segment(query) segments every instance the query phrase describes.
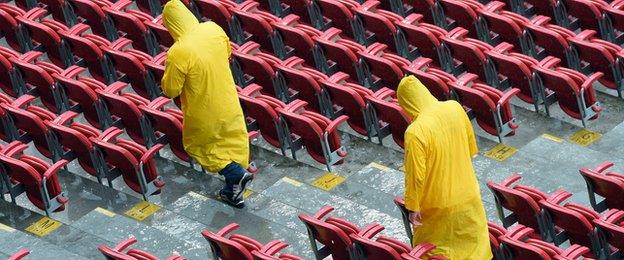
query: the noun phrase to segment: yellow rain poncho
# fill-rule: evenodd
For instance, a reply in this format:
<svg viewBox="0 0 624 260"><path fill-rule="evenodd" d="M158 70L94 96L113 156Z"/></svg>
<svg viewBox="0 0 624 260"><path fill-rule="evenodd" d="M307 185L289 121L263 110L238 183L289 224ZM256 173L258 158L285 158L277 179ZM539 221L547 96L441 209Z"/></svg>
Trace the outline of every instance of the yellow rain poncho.
<svg viewBox="0 0 624 260"><path fill-rule="evenodd" d="M416 77L410 75L401 81L397 91L399 104L414 120L407 129L405 135L405 202L408 210L421 213L421 226L414 228L414 244L429 242L438 246L433 254L442 255L454 260L461 259L479 260L492 258L485 213L480 197L480 191L470 158L477 154L478 150L472 126L462 106L455 101L439 102Z"/></svg>
<svg viewBox="0 0 624 260"><path fill-rule="evenodd" d="M162 80L162 88L165 95L172 98L180 96L184 116L183 141L186 152L207 170L213 172L218 172L230 163L235 162L241 164L244 168L248 168L249 152L249 143L243 113L238 98L232 74L229 67L229 59L231 52L228 38L224 31L219 26L212 22L199 23L193 14L178 0L171 0L165 5L163 13L163 23L176 42L168 50L164 76Z"/></svg>

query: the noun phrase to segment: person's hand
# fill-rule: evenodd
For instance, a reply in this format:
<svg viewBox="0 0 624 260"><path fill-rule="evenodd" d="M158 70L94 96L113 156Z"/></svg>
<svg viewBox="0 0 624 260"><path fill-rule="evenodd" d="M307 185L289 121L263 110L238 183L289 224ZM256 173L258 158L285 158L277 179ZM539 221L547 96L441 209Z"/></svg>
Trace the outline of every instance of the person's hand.
<svg viewBox="0 0 624 260"><path fill-rule="evenodd" d="M410 212L409 215L409 220L411 224L415 227L418 227L422 225L421 219L421 215L420 212Z"/></svg>

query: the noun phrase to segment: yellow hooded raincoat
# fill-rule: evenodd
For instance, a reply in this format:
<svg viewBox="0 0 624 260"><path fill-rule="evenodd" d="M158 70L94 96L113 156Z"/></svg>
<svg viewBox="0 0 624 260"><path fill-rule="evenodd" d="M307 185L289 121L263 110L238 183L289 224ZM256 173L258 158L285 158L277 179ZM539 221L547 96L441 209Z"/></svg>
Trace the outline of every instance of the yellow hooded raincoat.
<svg viewBox="0 0 624 260"><path fill-rule="evenodd" d="M421 213L422 226L414 228L414 244L429 242L438 246L434 254L443 255L453 260L462 259L480 260L492 258L485 213L481 200L478 183L471 162L471 157L477 154L478 150L472 126L465 112L460 104L454 101L439 102L416 77L410 75L400 82L397 92L398 100L401 106L414 120L405 132L405 202L408 210Z"/></svg>
<svg viewBox="0 0 624 260"><path fill-rule="evenodd" d="M238 98L232 74L229 67L229 59L231 52L228 38L222 28L212 22L199 23L195 17L180 0L171 0L165 5L163 13L163 23L173 37L175 42L168 51L164 76L162 80L162 88L165 95L172 98L180 96L184 117L183 144L188 154L206 169L216 173L232 162L237 162L247 169L249 157L249 146L247 132L243 114Z"/></svg>

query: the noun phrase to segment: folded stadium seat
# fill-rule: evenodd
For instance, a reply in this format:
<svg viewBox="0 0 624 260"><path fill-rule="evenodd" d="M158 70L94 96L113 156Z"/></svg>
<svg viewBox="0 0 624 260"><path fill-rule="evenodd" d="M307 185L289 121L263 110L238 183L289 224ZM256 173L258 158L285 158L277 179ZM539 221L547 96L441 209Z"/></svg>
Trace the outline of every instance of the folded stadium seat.
<svg viewBox="0 0 624 260"><path fill-rule="evenodd" d="M456 28L443 38L444 46L445 48L454 59L452 66L452 71L447 71L457 75L461 74L459 71L460 69L470 73L476 74L482 82L486 82L491 85L497 87L497 76L485 52L492 49L490 45L472 38L467 38L468 31L462 28Z"/></svg>
<svg viewBox="0 0 624 260"><path fill-rule="evenodd" d="M43 7L51 13L53 19L57 21L65 24L69 26L73 26L77 23L76 16L72 9L68 0L37 0L41 4L40 7Z"/></svg>
<svg viewBox="0 0 624 260"><path fill-rule="evenodd" d="M544 59L539 65L534 66L534 70L537 74L540 85L547 86L549 90L553 91L560 107L565 113L574 118L581 120L584 127L586 126L588 120L592 120L597 119L602 109L596 98L595 92L593 88L593 83L599 80L603 73L597 72L588 77L577 71L557 66L560 60L556 58L551 59Z"/></svg>
<svg viewBox="0 0 624 260"><path fill-rule="evenodd" d="M282 62L279 59L266 55L260 51L260 45L253 42L249 42L239 47L233 49L232 70L236 84L244 88L250 84L254 83L263 87L263 94L272 96L284 101L288 101L294 98L296 93L291 93L283 82L279 81L276 72L269 62L274 58L274 63Z"/></svg>
<svg viewBox="0 0 624 260"><path fill-rule="evenodd" d="M161 95L161 90L159 86L159 82L156 81L153 74L144 66L143 61L153 59L153 57L147 54L137 50L128 48L128 46L131 41L123 42L115 41L116 45L106 46L100 46L105 52L110 61L116 69L116 75L118 80L130 83L134 91L141 96L152 100Z"/></svg>
<svg viewBox="0 0 624 260"><path fill-rule="evenodd" d="M162 19L162 15L158 16L152 20L148 21L144 21L144 23L156 38L156 41L166 48L167 48L171 47L174 43L174 41L171 35L166 28L163 23Z"/></svg>
<svg viewBox="0 0 624 260"><path fill-rule="evenodd" d="M96 2L88 0L67 0L70 2L74 12L78 17L78 21L89 25L93 33L102 37L106 37L107 39L112 41L117 39L119 37L116 30L111 18L107 16L100 6L97 4L100 2Z"/></svg>
<svg viewBox="0 0 624 260"><path fill-rule="evenodd" d="M493 194L495 199L497 212L500 219L504 227L508 228L516 223L526 226L538 231L541 238L545 239L549 239L549 231L545 225L545 221L538 201L549 198L550 197L532 188L514 183L522 178L518 175L513 175L500 183L496 183L488 180L487 185ZM505 210L512 212L505 215Z"/></svg>
<svg viewBox="0 0 624 260"><path fill-rule="evenodd" d="M24 259L28 254L29 256L30 252L28 249L20 249L20 250L13 254L7 259L10 260L19 260Z"/></svg>
<svg viewBox="0 0 624 260"><path fill-rule="evenodd" d="M23 192L27 195L28 199L38 208L44 211L47 216L52 212L58 212L64 210L68 199L63 192L59 182L57 174L69 161L64 160L60 160L52 165L41 159L33 156L23 154L24 150L28 149L29 146L17 141L5 145L0 153L0 163L5 170L1 172L9 178L3 178L5 187L8 187L13 203L15 203L15 198Z"/></svg>
<svg viewBox="0 0 624 260"><path fill-rule="evenodd" d="M482 39L485 34L487 33L480 22L477 11L481 9L488 9L488 7L484 6L478 2L473 0L460 1L458 0L439 0L438 2L442 11L446 17L446 20L443 24L437 23L437 25L448 30L460 27L468 30L467 37L478 39ZM495 1L494 3L499 3Z"/></svg>
<svg viewBox="0 0 624 260"><path fill-rule="evenodd" d="M357 53L365 50L365 47L353 41L347 39L341 38L341 30L334 28L329 28L320 36L315 38L322 53L324 59L317 62L317 68L322 72L328 75L332 75L338 72L343 72L348 74L351 80L363 83L364 81L363 75L359 63L359 59Z"/></svg>
<svg viewBox="0 0 624 260"><path fill-rule="evenodd" d="M413 12L423 15L423 21L430 24L434 24L436 20L441 20L443 15L440 11L440 7L436 0L407 0L402 3L412 6Z"/></svg>
<svg viewBox="0 0 624 260"><path fill-rule="evenodd" d="M401 213L401 216L406 234L410 241L410 244L413 244L413 228L409 219L409 212L406 207L404 198L400 196L396 196L393 201Z"/></svg>
<svg viewBox="0 0 624 260"><path fill-rule="evenodd" d="M530 47L524 32L524 24L531 22L526 18L510 11L502 10L504 3L498 1L498 5L490 4L490 8L485 8L478 11L484 25L485 33L480 36L482 36L481 40L494 45L502 42L506 42L512 44L514 48L514 51L527 54L530 53Z"/></svg>
<svg viewBox="0 0 624 260"><path fill-rule="evenodd" d="M195 0L191 2L196 7L200 20L209 20L214 22L222 28L232 40L242 37L241 35L234 34L238 32L234 31L233 32L232 15L228 9L232 5L236 5L229 1L207 0Z"/></svg>
<svg viewBox="0 0 624 260"><path fill-rule="evenodd" d="M6 125L10 130L5 130L10 140L19 140L25 143L32 141L39 152L46 157L52 159L58 159L62 157L62 152L55 141L51 137L49 128L43 123L47 120L53 120L57 115L43 108L29 104L36 98L29 95L24 95L10 103L0 103L0 107L5 110L8 115L6 119L8 121Z"/></svg>
<svg viewBox="0 0 624 260"><path fill-rule="evenodd" d="M23 89L23 85L19 82L16 68L12 64L7 57L5 57L0 51L0 89L5 93L13 97L18 96Z"/></svg>
<svg viewBox="0 0 624 260"><path fill-rule="evenodd" d="M282 78L287 87L297 93L298 99L305 101L309 104L305 108L314 112L319 113L328 118L336 118L340 113L339 108L333 105L331 98L326 90L321 87L320 83L328 78L326 75L314 69L304 66L304 60L297 57L292 57L275 66L278 71L278 77Z"/></svg>
<svg viewBox="0 0 624 260"><path fill-rule="evenodd" d="M295 135L302 140L303 145L310 156L318 162L326 165L327 169L331 172L331 166L344 163L344 159L347 155L345 147L341 145L340 135L337 128L349 118L343 115L331 120L317 113L306 111L303 109L307 105L305 101L294 101L287 108L275 108L281 116L282 115L288 126L289 133L287 136ZM296 160L296 150L291 148L292 157Z"/></svg>
<svg viewBox="0 0 624 260"><path fill-rule="evenodd" d="M374 241L368 234L363 235L352 233L349 235L353 242L353 254L360 259L378 259L399 260L422 259L426 258L434 260L439 259L446 259L442 257L434 257L436 256L429 257L430 252L436 248L434 245L426 243L425 244L417 245L414 249L409 245L390 237L380 236Z"/></svg>
<svg viewBox="0 0 624 260"><path fill-rule="evenodd" d="M624 184L624 175L609 170L614 164L611 162L605 162L593 169L585 168L580 168L580 173L583 177L587 185L590 203L593 208L599 212L603 212L609 209L615 209L624 210ZM598 195L603 198L602 202L597 200L596 195Z"/></svg>
<svg viewBox="0 0 624 260"><path fill-rule="evenodd" d="M409 66L409 61L397 55L386 53L385 50L387 46L383 44L375 43L367 48L366 50L358 53L361 59L361 64L364 76L366 80L364 86L365 86L374 90L378 90L385 87L391 89L396 90L400 81L404 77L404 72L400 69L405 66Z"/></svg>
<svg viewBox="0 0 624 260"><path fill-rule="evenodd" d="M108 86L95 80L87 78L80 78L81 81L95 89L98 95L103 102L111 117L108 123L104 125L104 129L112 125L124 128L131 139L140 144L145 145L151 145L154 141L146 139L153 135L148 132L147 123L142 112L138 107L140 105L148 105L149 101L133 93L121 93L128 86L126 83L116 82Z"/></svg>
<svg viewBox="0 0 624 260"><path fill-rule="evenodd" d="M454 76L442 70L432 66L433 60L421 57L415 60L408 66L403 68L406 74L413 75L421 81L431 93L435 97L440 101L445 101L457 98L449 84L451 84L457 80ZM476 75L472 74L471 75L476 77Z"/></svg>
<svg viewBox="0 0 624 260"><path fill-rule="evenodd" d="M397 43L403 43L397 40L398 34L398 30L394 24L402 21L403 17L389 11L378 9L380 2L372 0L366 2L354 10L357 14L357 18L362 27L361 29L363 38L359 39L362 44L369 46L376 42L384 44L390 48L387 50L397 54L402 54L407 53L406 46L397 45Z"/></svg>
<svg viewBox="0 0 624 260"><path fill-rule="evenodd" d="M624 247L624 227L621 225L624 217L624 211L614 209L605 213L602 218L593 220L598 233L603 240L602 241L603 255L610 259L617 259L623 257Z"/></svg>
<svg viewBox="0 0 624 260"><path fill-rule="evenodd" d="M519 89L511 89L505 92L499 90L484 84L478 83L473 83L472 87L467 87L459 81L452 86L457 94L461 104L471 110L475 117L478 124L483 130L492 135L497 136L501 143L503 137L514 135L518 126L513 115L510 102L511 98L519 92Z"/></svg>
<svg viewBox="0 0 624 260"><path fill-rule="evenodd" d="M312 249L317 259L324 259L330 256L336 260L352 259L353 249L353 242L349 235L356 234L366 239L370 239L383 230L384 228L378 224L372 224L362 229L356 226L352 223L340 218L334 217L324 217L335 209L329 206L325 206L318 211L312 216L303 213L298 216L306 226ZM319 249L319 244L322 246Z"/></svg>
<svg viewBox="0 0 624 260"><path fill-rule="evenodd" d="M609 7L604 8L604 24L606 31L606 35L602 36L606 36L606 40L620 45L624 44L624 2L620 1L613 1Z"/></svg>
<svg viewBox="0 0 624 260"><path fill-rule="evenodd" d="M379 7L384 10L391 11L402 17L407 17L405 16L409 15L415 11L422 12L424 13L423 9L415 9L411 2L415 2L417 1L388 0L380 0L380 5Z"/></svg>
<svg viewBox="0 0 624 260"><path fill-rule="evenodd" d="M536 112L539 112L539 106L544 105L547 114L549 114L548 106L556 101L554 94L550 89L546 88L547 84L540 84L539 78L534 74L534 66L538 66L539 62L534 58L510 51L514 48L510 44L502 43L486 53L492 64L498 74L499 85L503 88L516 88L521 91L516 95L525 102L533 104ZM546 60L557 59L553 57L543 59Z"/></svg>
<svg viewBox="0 0 624 260"><path fill-rule="evenodd" d="M94 41L96 38L96 42L111 45L112 43L98 35L84 33L91 28L85 24L80 24L68 30L57 31L59 34L71 53L72 59L74 63L88 68L91 76L100 81L107 83L112 83L116 77L115 73L115 69L108 59L104 54L104 52ZM128 41L127 39L123 38L117 42Z"/></svg>
<svg viewBox="0 0 624 260"><path fill-rule="evenodd" d="M282 155L286 156L286 149L298 150L302 148L302 139L296 136L288 136L286 123L281 117L276 110L278 108L285 108L288 106L276 98L260 94L262 87L256 84L252 84L244 89L239 90L238 96L244 113L246 117L246 122L248 131L252 131L259 130L264 140L271 145L281 150Z"/></svg>
<svg viewBox="0 0 624 260"><path fill-rule="evenodd" d="M382 121L382 125L388 125L394 141L399 147L404 148L404 134L407 128L412 121L409 115L403 111L396 100L396 93L392 90L386 88L382 88L372 95L366 96L366 100L372 105L372 111L371 116L372 122ZM384 138L384 135L379 135L380 140ZM376 129L378 133L383 132L379 129Z"/></svg>
<svg viewBox="0 0 624 260"><path fill-rule="evenodd" d="M71 58L67 54L66 47L62 45L60 36L51 28L44 24L42 24L40 19L47 15L47 10L40 8L35 8L21 16L14 17L22 27L25 35L24 37L26 40L31 42L29 50L45 51L49 60L58 65L65 67L71 64Z"/></svg>
<svg viewBox="0 0 624 260"><path fill-rule="evenodd" d="M602 217L596 212L579 204L569 202L561 204L566 200L573 195L564 191L560 191L560 196L554 196L547 200L543 200L539 201L543 211L547 226L555 245L560 245L567 241L571 244L576 244L590 248L595 256L599 256L602 249L598 235L592 222Z"/></svg>
<svg viewBox="0 0 624 260"><path fill-rule="evenodd" d="M10 13L5 11L3 8L11 5L2 5L0 2L0 38L4 37L10 47L15 50L22 51L26 51L27 49L26 42L23 34L21 30L18 26L18 23L15 19Z"/></svg>
<svg viewBox="0 0 624 260"><path fill-rule="evenodd" d="M309 25L313 25L310 12L312 5L315 5L314 1L306 0L281 0L284 12L285 13L289 12L298 16L301 18L301 22Z"/></svg>
<svg viewBox="0 0 624 260"><path fill-rule="evenodd" d="M493 260L505 260L505 252L502 243L499 238L507 233L507 230L503 227L497 224L488 221L488 230L490 242L491 249L493 256Z"/></svg>
<svg viewBox="0 0 624 260"><path fill-rule="evenodd" d="M305 60L308 65L312 66L319 62L323 62L324 61L320 55L319 50L312 37L319 37L322 33L313 27L299 23L299 17L295 15L289 15L277 22L273 23L273 27L276 31L274 38L276 45L276 56L284 61L287 57L297 56Z"/></svg>
<svg viewBox="0 0 624 260"><path fill-rule="evenodd" d="M361 28L356 22L356 18L353 11L349 8L352 6L358 6L358 4L353 2L353 0L318 0L313 2L311 14L313 14L312 19L313 19L312 23L314 27L323 31L333 27L341 30L341 36L346 38L358 40L362 33Z"/></svg>
<svg viewBox="0 0 624 260"><path fill-rule="evenodd" d="M51 121L46 121L45 123L53 134L55 138L65 151L71 151L77 160L80 166L89 174L98 178L98 182L103 183L101 179L107 177L105 174L106 166L102 164L101 156L97 151L95 146L89 138L97 138L102 132L88 125L76 122L72 122L79 114L69 111L62 114ZM70 160L70 158L65 159Z"/></svg>
<svg viewBox="0 0 624 260"><path fill-rule="evenodd" d="M170 148L174 155L180 159L193 165L192 159L184 149L182 131L183 133L183 116L182 111L172 108L166 108L165 106L171 103L171 99L160 97L146 105L139 105L139 107L145 116L154 135L159 135L153 137L156 143L169 144Z"/></svg>
<svg viewBox="0 0 624 260"><path fill-rule="evenodd" d="M366 102L366 96L375 94L371 90L357 84L349 82L349 75L339 72L322 82L323 87L329 92L329 94L336 105L342 108L342 110L349 118L347 122L351 128L359 134L367 136L370 141L372 138L382 136L379 132L387 132L387 127L382 126L378 121L376 126L371 116L370 111L370 107ZM383 131L376 131L379 129L383 129ZM377 141L381 144L381 139Z"/></svg>
<svg viewBox="0 0 624 260"><path fill-rule="evenodd" d="M299 260L302 258L292 255L282 253L278 255L280 251L289 245L279 240L274 240L264 245L260 243L252 238L242 235L231 233L237 230L240 226L235 223L233 223L226 226L216 233L214 233L206 229L201 232L204 238L209 242L213 258L215 259L232 260L274 259L295 260Z"/></svg>
<svg viewBox="0 0 624 260"><path fill-rule="evenodd" d="M133 44L133 47L152 56L159 54L163 49L158 42L153 32L149 30L143 22L145 20L150 21L154 19L151 16L136 10L127 9L132 2L127 0L124 5L122 0L112 6L108 7L103 7L102 9L106 14L110 16L117 30L123 32L122 36L131 40Z"/></svg>
<svg viewBox="0 0 624 260"><path fill-rule="evenodd" d="M258 3L253 1L249 1L229 9L233 16L233 30L239 32L232 35L231 41L240 44L251 41L258 43L261 46L262 50L276 54L276 51L274 39L274 31L271 25L274 22L278 22L280 19L269 13L258 10Z"/></svg>
<svg viewBox="0 0 624 260"><path fill-rule="evenodd" d="M572 30L580 29L587 30L593 30L602 34L605 35L607 28L602 28L603 8L607 8L609 4L601 0L566 0L562 1L568 16L569 16L567 20L563 25Z"/></svg>
<svg viewBox="0 0 624 260"><path fill-rule="evenodd" d="M602 72L604 75L599 81L608 88L617 90L619 97L622 97L623 86L624 70L617 61L618 54L623 52L620 46L600 39L594 38L596 31L587 30L580 33L573 38L569 38L572 47L577 54L580 60L579 66L575 68L587 74L591 72ZM583 65L588 62L588 65Z"/></svg>
<svg viewBox="0 0 624 260"><path fill-rule="evenodd" d="M107 259L118 260L156 260L161 259L151 254L142 250L134 248L128 250L127 249L138 241L135 237L131 237L116 245L114 248L112 248L104 244L99 246L98 249ZM178 255L174 255L167 258L167 260L185 260L186 258Z"/></svg>
<svg viewBox="0 0 624 260"><path fill-rule="evenodd" d="M531 20L531 22L525 24L526 35L528 39L529 46L533 46L530 52L530 55L539 60L540 60L548 56L553 56L565 61L568 68L575 68L578 58L574 54L567 39L575 36L574 32L568 30L562 27L550 24L551 18L544 16L537 16Z"/></svg>
<svg viewBox="0 0 624 260"><path fill-rule="evenodd" d="M512 11L520 14L526 17L530 17L534 15L540 15L548 17L559 23L559 21L564 21L567 15L562 2L557 0L523 0L524 3L520 2L515 2L511 5Z"/></svg>
<svg viewBox="0 0 624 260"><path fill-rule="evenodd" d="M30 63L31 61L35 61L43 54L35 51L32 56L21 58L10 57L9 59L15 66L20 76L25 84L25 93L30 93L30 90L35 90L37 95L39 96L44 106L49 110L54 113L62 112L66 109L62 94L55 86L56 82L52 76L45 70L36 64ZM68 70L66 75L72 77L78 74L72 74L74 73L79 73L79 70ZM71 69L77 68L76 66Z"/></svg>
<svg viewBox="0 0 624 260"><path fill-rule="evenodd" d="M124 132L112 126L103 133L99 137L91 139L102 154L109 171L116 171L115 176L121 175L129 188L142 195L143 199L147 201L150 195L159 194L161 189L165 184L161 177L158 176L158 172L154 158L157 154L159 150L163 148L163 144L157 144L148 149L137 143L123 139L116 138ZM114 178L109 177L109 186Z"/></svg>
<svg viewBox="0 0 624 260"><path fill-rule="evenodd" d="M533 234L533 229L519 225L499 238L508 252L506 256L510 259L524 260L537 259L549 260L552 259L593 259L589 248L578 245L572 245L565 250L563 250L552 244L544 241L532 238Z"/></svg>
<svg viewBox="0 0 624 260"><path fill-rule="evenodd" d="M411 14L402 21L394 24L399 28L398 41L406 41L398 44L404 46L405 53L401 54L404 57L412 60L419 56L432 59L437 67L444 68L448 64L450 57L448 57L447 53L442 51L441 41L440 39L448 33L446 30L431 24L425 23L421 23L420 20L423 20L423 16L419 14Z"/></svg>
<svg viewBox="0 0 624 260"><path fill-rule="evenodd" d="M158 16L162 13L163 7L168 1L169 0L135 0L136 4L139 10L144 13L147 14L154 16Z"/></svg>

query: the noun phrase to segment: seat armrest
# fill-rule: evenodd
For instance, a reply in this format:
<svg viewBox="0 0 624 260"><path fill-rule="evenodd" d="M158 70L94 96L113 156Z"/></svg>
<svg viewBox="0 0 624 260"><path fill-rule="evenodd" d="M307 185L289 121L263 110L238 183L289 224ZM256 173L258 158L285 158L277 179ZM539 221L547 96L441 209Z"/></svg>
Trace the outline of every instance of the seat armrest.
<svg viewBox="0 0 624 260"><path fill-rule="evenodd" d="M120 252L126 249L137 242L137 240L135 237L131 237L117 244L114 248L115 251L119 251Z"/></svg>
<svg viewBox="0 0 624 260"><path fill-rule="evenodd" d="M591 75L582 83L581 88L583 89L587 89L593 87L593 83L600 79L604 74L601 72L596 72Z"/></svg>
<svg viewBox="0 0 624 260"><path fill-rule="evenodd" d="M523 178L519 175L515 174L505 179L501 184L502 186L509 187L514 183L518 181Z"/></svg>
<svg viewBox="0 0 624 260"><path fill-rule="evenodd" d="M574 37L575 39L584 40L588 40L595 37L595 36L597 32L593 30L585 30L581 32Z"/></svg>
<svg viewBox="0 0 624 260"><path fill-rule="evenodd" d="M614 166L614 163L609 161L607 161L600 164L600 165L593 169L595 171L599 173L603 173L606 170Z"/></svg>
<svg viewBox="0 0 624 260"><path fill-rule="evenodd" d="M147 105L149 108L159 110L163 108L163 107L171 102L171 98L159 97L152 101Z"/></svg>
<svg viewBox="0 0 624 260"><path fill-rule="evenodd" d="M331 133L337 130L337 127L341 124L347 121L349 117L345 115L342 115L332 121L327 127L325 130L327 133Z"/></svg>
<svg viewBox="0 0 624 260"><path fill-rule="evenodd" d="M287 248L289 245L284 242L278 240L274 240L261 247L260 252L263 253L273 256L285 248Z"/></svg>
<svg viewBox="0 0 624 260"><path fill-rule="evenodd" d="M334 210L334 208L330 206L325 206L322 208L313 215L314 218L317 219L321 220L323 218L328 214Z"/></svg>
<svg viewBox="0 0 624 260"><path fill-rule="evenodd" d="M107 142L113 139L122 134L123 134L123 130L119 129L115 127L111 127L107 129L98 136L97 139L101 141Z"/></svg>
<svg viewBox="0 0 624 260"><path fill-rule="evenodd" d="M53 120L53 123L61 125L65 125L65 124L73 119L78 116L78 113L71 111L67 111L57 117Z"/></svg>
<svg viewBox="0 0 624 260"><path fill-rule="evenodd" d="M141 156L140 161L145 163L154 158L152 157L161 150L165 146L162 144L156 144L150 148Z"/></svg>
<svg viewBox="0 0 624 260"><path fill-rule="evenodd" d="M69 163L69 161L63 159L56 162L47 169L46 170L43 175L44 180L48 180L58 173L59 170ZM44 185L46 184L45 182Z"/></svg>
<svg viewBox="0 0 624 260"><path fill-rule="evenodd" d="M508 103L511 98L516 95L520 92L520 90L516 88L512 88L512 89L504 93L502 97L499 99L497 103L502 106L507 103Z"/></svg>
<svg viewBox="0 0 624 260"><path fill-rule="evenodd" d="M557 204L557 205L561 203L572 196L572 193L568 192L564 190L558 190L547 199L548 202L555 204Z"/></svg>
<svg viewBox="0 0 624 260"><path fill-rule="evenodd" d="M375 223L373 224L371 224L361 230L358 234L358 235L368 239L374 238L373 237L385 229L384 227L379 224Z"/></svg>

